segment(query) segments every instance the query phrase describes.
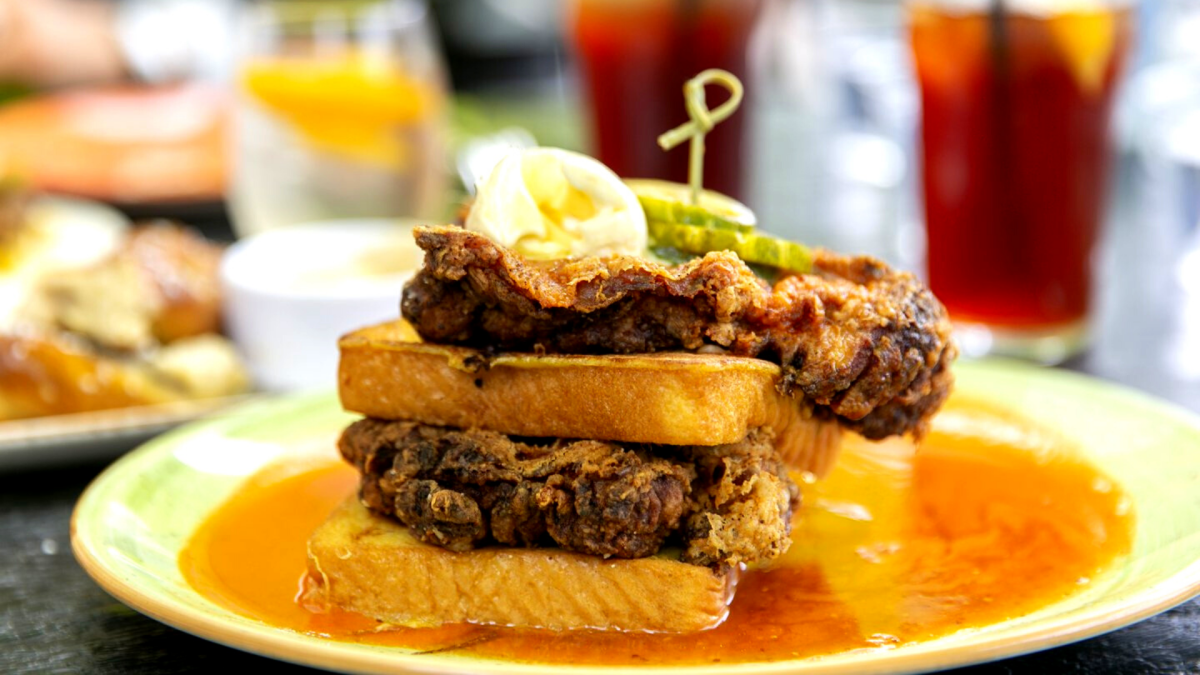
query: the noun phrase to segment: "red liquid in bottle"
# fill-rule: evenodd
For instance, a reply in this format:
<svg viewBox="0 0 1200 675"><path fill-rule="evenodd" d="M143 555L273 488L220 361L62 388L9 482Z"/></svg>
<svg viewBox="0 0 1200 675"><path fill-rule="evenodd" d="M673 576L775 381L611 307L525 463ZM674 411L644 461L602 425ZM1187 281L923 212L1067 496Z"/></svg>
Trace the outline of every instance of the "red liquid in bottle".
<svg viewBox="0 0 1200 675"><path fill-rule="evenodd" d="M632 1L581 0L577 3L573 31L589 96L595 155L620 176L687 181L688 152L686 144L666 153L656 143L657 136L688 120L681 88L686 81L707 68L722 68L745 80L747 43L761 4L758 0L644 0ZM742 162L744 110L740 110L716 127L706 138L705 187L739 198L742 193ZM723 89L709 88L709 109L715 108L728 98Z"/></svg>
<svg viewBox="0 0 1200 675"><path fill-rule="evenodd" d="M1041 16L1011 13L996 22L986 13L961 13L920 5L913 9L911 38L920 81L923 110L923 186L928 239L929 284L956 320L1016 328L1041 328L1072 324L1086 318L1089 304L1092 251L1106 202L1110 122L1114 90L1129 43L1130 17L1128 9L1106 9Z"/></svg>

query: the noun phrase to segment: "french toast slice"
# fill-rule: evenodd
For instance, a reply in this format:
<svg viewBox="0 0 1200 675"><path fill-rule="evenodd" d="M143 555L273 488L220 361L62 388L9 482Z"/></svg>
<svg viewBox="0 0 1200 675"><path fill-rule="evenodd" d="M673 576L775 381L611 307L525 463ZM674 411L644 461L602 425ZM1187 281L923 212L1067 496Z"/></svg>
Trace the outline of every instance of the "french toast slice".
<svg viewBox="0 0 1200 675"><path fill-rule="evenodd" d="M725 619L739 574L736 569L719 571L678 561L679 550L641 559L608 559L550 548L483 548L461 554L417 541L399 522L374 514L352 497L337 508L308 541L309 575L317 582L304 601L333 606L397 625L426 626L465 622L562 630L575 629L631 630L657 632L689 632L713 627Z"/></svg>
<svg viewBox="0 0 1200 675"><path fill-rule="evenodd" d="M345 410L385 420L412 420L428 424L464 428L481 428L517 436L570 438L673 445L719 445L741 441L754 428L771 427L777 448L791 468L821 476L830 470L840 444L840 428L835 421L813 418L807 406L776 389L782 369L766 360L717 354L675 352L629 355L563 355L501 354L489 357L471 348L424 343L407 322L398 320L354 331L340 339L339 393Z"/></svg>

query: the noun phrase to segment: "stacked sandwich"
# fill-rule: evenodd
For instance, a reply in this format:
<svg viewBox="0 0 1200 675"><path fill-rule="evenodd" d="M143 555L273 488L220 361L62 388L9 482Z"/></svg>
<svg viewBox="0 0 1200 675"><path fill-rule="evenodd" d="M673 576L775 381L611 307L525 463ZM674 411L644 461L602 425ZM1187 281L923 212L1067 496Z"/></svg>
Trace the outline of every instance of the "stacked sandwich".
<svg viewBox="0 0 1200 675"><path fill-rule="evenodd" d="M424 267L404 290L402 320L357 331L341 339L340 396L345 409L366 416L346 429L338 445L342 454L361 474L360 490L310 540L310 569L329 603L392 623L425 625L462 622L555 628L690 631L714 626L725 617L741 569L767 563L785 552L800 496L793 473L824 474L832 464L843 427L873 438L921 431L950 389L948 325L942 306L916 280L872 260L818 253L811 274L786 276L770 286L732 252L716 251L674 267L638 255L614 254L535 261L474 228L418 227L417 242L427 252Z"/></svg>

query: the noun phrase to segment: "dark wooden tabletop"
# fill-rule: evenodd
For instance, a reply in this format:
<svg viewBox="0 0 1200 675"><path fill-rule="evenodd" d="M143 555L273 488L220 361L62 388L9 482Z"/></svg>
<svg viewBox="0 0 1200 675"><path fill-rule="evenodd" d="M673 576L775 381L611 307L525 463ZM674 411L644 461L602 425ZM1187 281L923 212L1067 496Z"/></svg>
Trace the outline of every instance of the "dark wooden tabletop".
<svg viewBox="0 0 1200 675"><path fill-rule="evenodd" d="M41 469L0 476L0 673L153 673L276 672L303 672L303 668L261 658L191 636L136 613L107 595L83 572L70 553L69 520L74 503L85 487L105 467L92 464ZM1200 364L1200 291L1189 297L1174 273L1182 251L1173 235L1148 229L1139 213L1117 214L1099 273L1101 280L1096 343L1090 352L1067 367L1149 392L1200 413L1200 369L1188 374L1187 357ZM1194 600L1161 615L1104 636L1026 656L961 670L979 675L1003 673L1157 674L1200 673L1200 600Z"/></svg>

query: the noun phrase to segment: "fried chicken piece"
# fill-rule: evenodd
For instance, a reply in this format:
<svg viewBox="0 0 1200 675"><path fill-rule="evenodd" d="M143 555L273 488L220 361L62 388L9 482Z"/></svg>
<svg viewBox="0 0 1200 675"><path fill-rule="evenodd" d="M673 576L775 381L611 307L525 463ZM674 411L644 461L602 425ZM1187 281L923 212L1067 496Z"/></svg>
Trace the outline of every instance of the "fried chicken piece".
<svg viewBox="0 0 1200 675"><path fill-rule="evenodd" d="M685 453L693 463L697 477L693 484L692 498L693 504L684 526L685 562L704 566L772 559L787 551L791 544L789 536L791 515L800 502L800 490L789 477L784 463L772 444L769 432L761 430L751 433L743 443L709 447L691 447Z"/></svg>
<svg viewBox="0 0 1200 675"><path fill-rule="evenodd" d="M783 366L782 390L799 396L819 414L835 415L844 425L872 439L910 432L921 434L949 391L953 379L947 366L955 357L946 310L912 274L894 271L878 260L817 251L813 274L785 276L772 287L756 276L734 253L715 252L675 268L627 255L533 263L479 234L454 227L416 228L417 243L426 251L425 266L405 288L401 311L426 341L466 345L486 350L574 353L639 353L718 346L733 354L770 360Z"/></svg>
<svg viewBox="0 0 1200 675"><path fill-rule="evenodd" d="M799 495L773 448L769 431L757 431L741 443L714 447L630 446L598 441L556 441L547 445L516 441L504 435L482 430L460 430L412 423L364 419L347 428L339 442L340 452L362 475L360 498L370 509L397 518L424 541L461 552L488 543L531 547L552 542L569 551L631 559L655 554L672 539L681 539L686 547L683 560L697 565L722 566L773 558L788 549L791 516Z"/></svg>
<svg viewBox="0 0 1200 675"><path fill-rule="evenodd" d="M479 430L462 431L405 422L388 422L366 419L347 428L339 444L343 456L363 473L362 497L365 504L376 511L393 515L426 541L461 552L487 540L515 546L532 546L548 536L565 549L598 555L632 558L654 554L681 520L692 476L685 467L595 440L541 445L515 442L498 433Z"/></svg>

